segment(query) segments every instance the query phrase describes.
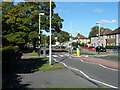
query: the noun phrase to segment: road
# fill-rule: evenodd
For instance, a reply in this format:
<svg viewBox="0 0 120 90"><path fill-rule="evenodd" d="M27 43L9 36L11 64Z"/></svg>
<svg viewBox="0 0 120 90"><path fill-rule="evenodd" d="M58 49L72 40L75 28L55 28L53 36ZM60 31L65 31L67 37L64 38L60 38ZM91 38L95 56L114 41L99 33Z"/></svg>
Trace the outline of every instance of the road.
<svg viewBox="0 0 120 90"><path fill-rule="evenodd" d="M63 55L53 54L52 56L54 59L64 63L69 67L71 67L77 69L81 71L86 75L95 80L99 82L96 83L98 83L104 87L109 87L107 88L116 87L114 88L118 87L118 71L107 69L100 66L99 65L85 62L82 61L77 59L71 58L69 56ZM80 75L82 74L80 73L79 73Z"/></svg>

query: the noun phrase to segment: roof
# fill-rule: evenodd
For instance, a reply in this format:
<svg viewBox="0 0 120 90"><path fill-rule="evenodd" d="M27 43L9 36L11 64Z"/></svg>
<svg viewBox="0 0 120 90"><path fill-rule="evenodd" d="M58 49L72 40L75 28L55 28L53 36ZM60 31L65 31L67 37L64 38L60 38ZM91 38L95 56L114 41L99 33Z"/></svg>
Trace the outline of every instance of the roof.
<svg viewBox="0 0 120 90"><path fill-rule="evenodd" d="M120 34L120 27L119 27L112 32L114 34Z"/></svg>
<svg viewBox="0 0 120 90"><path fill-rule="evenodd" d="M104 35L112 34L112 30L110 30L111 29L105 28L105 29L103 28L101 29L101 31L100 34L102 37ZM92 35L92 37L95 37L98 36L97 34L99 33L96 33L96 34ZM102 29L104 29L102 30Z"/></svg>
<svg viewBox="0 0 120 90"><path fill-rule="evenodd" d="M82 39L88 39L88 38L82 35L78 35L80 36L77 35L77 36L73 38L74 39L79 39L77 38Z"/></svg>
<svg viewBox="0 0 120 90"><path fill-rule="evenodd" d="M107 28L105 29L104 30L104 31L99 34L103 35L107 35L112 33L112 30L111 30Z"/></svg>

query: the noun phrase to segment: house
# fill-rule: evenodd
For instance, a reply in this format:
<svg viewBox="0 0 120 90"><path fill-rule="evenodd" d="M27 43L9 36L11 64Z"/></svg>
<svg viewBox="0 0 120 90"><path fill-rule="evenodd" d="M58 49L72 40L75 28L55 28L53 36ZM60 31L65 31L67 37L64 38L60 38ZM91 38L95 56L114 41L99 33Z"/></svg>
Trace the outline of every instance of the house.
<svg viewBox="0 0 120 90"><path fill-rule="evenodd" d="M82 44L83 43L87 44L90 43L90 39L80 34L80 35L75 36L77 37L73 37L73 42L77 42L77 41L81 43Z"/></svg>
<svg viewBox="0 0 120 90"><path fill-rule="evenodd" d="M115 35L115 45L118 45L116 46L120 45L120 27L118 27L118 28L114 30L111 37L114 37Z"/></svg>
<svg viewBox="0 0 120 90"><path fill-rule="evenodd" d="M100 45L105 47L107 45L120 45L120 27L118 28L113 31L107 28L103 29L105 28L101 28L100 33L100 42L99 42L99 38L98 33L93 35L91 38L91 45L97 47L95 46L99 46L97 45L100 44Z"/></svg>

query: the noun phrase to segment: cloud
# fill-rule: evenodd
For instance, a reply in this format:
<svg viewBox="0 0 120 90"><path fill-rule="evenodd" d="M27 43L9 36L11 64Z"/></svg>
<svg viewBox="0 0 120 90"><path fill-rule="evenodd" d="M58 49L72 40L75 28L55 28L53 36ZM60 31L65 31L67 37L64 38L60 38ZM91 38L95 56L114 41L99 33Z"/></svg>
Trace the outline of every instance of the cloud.
<svg viewBox="0 0 120 90"><path fill-rule="evenodd" d="M105 24L109 24L116 23L116 20L113 19L112 21L106 20L102 20L98 23Z"/></svg>
<svg viewBox="0 0 120 90"><path fill-rule="evenodd" d="M101 9L95 9L94 12L101 13L104 11Z"/></svg>

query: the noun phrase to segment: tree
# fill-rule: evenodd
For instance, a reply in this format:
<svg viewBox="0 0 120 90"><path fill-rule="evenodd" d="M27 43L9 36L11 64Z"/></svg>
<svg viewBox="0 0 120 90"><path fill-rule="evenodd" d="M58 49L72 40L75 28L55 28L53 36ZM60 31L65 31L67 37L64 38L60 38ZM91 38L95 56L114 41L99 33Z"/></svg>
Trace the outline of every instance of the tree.
<svg viewBox="0 0 120 90"><path fill-rule="evenodd" d="M88 38L90 39L92 35L97 34L99 29L99 27L97 26L95 26L91 28L91 32L89 33L89 37Z"/></svg>
<svg viewBox="0 0 120 90"><path fill-rule="evenodd" d="M16 4L18 5L16 5L12 2L2 2L2 22L3 30L2 35L6 37L9 42L12 43L16 44L20 44L21 42L25 42L25 43L32 40L33 41L37 40L36 37L37 39L36 33L38 33L39 29L38 30L39 24L39 13L43 12L44 13L46 14L43 16L41 16L41 29L45 30L45 31L49 32L49 22L50 16L49 18L50 11L49 6L49 2L21 2ZM52 30L57 31L55 32L59 32L62 27L62 25L63 19L60 18L58 14L54 13L54 9L56 6L54 2L52 2ZM22 35L26 35L26 37L25 38L21 38L24 37L22 36L17 37L17 39L16 40L16 36L17 34L18 36L18 32L24 34ZM34 36L32 37L31 38L31 33ZM14 38L16 42L13 42L13 40ZM10 39L11 34L12 36ZM18 40L19 40L19 43L18 42ZM19 39L18 38L19 38L21 39Z"/></svg>
<svg viewBox="0 0 120 90"><path fill-rule="evenodd" d="M29 41L32 42L33 42L34 50L36 47L36 43L38 39L39 34L37 34L39 33L35 31L31 31L29 34Z"/></svg>
<svg viewBox="0 0 120 90"><path fill-rule="evenodd" d="M69 41L69 33L66 32L61 30L59 33L55 32L52 33L54 38L54 43L55 41L55 37L57 37L57 41L61 43L60 44L64 42Z"/></svg>

